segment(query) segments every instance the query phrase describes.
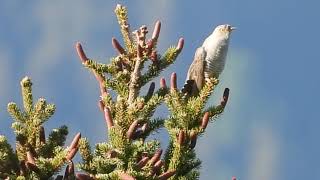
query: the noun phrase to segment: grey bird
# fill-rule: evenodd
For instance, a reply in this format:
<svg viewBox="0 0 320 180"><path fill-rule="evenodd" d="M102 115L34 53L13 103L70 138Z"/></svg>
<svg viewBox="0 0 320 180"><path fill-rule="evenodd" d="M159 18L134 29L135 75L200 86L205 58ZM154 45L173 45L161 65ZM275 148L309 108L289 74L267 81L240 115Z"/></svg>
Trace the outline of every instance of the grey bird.
<svg viewBox="0 0 320 180"><path fill-rule="evenodd" d="M192 63L189 68L185 84L181 91L189 96L194 96L198 95L205 83L209 78L218 78L222 72L224 68L227 54L228 50L230 36L232 31L237 29L228 24L224 24L216 27L210 36L206 38L202 46L198 48L195 53L194 59Z"/></svg>

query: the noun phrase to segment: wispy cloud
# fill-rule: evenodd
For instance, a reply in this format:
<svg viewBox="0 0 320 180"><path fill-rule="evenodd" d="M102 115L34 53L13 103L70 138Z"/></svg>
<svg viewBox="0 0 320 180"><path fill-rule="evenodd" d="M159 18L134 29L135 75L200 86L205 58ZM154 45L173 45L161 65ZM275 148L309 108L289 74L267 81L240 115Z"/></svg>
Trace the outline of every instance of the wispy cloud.
<svg viewBox="0 0 320 180"><path fill-rule="evenodd" d="M53 97L58 108L56 115L62 120L66 120L72 123L77 122L71 126L67 121L70 128L70 139L74 131L81 131L92 139L97 136L104 140L105 134L104 123L99 112L96 108L96 83L93 77L81 65L78 60L74 47L75 42L80 41L85 42L85 47L89 55L102 54L105 48L93 43L86 47L86 41L96 41L98 38L98 43L105 42L94 34L113 25L114 20L109 10L113 10L113 3L107 2L101 4L83 0L77 1L78 0L68 1L59 0L54 2L48 2L40 1L34 4L30 10L33 14L30 26L40 27L38 33L33 36L31 46L26 59L26 64L25 71L36 82L37 86L36 90L46 93L47 98ZM50 121L49 124L59 125L66 122ZM100 122L92 123L92 119ZM110 48L106 48L110 54Z"/></svg>
<svg viewBox="0 0 320 180"><path fill-rule="evenodd" d="M86 38L93 37L90 33L91 31L92 35L103 21L105 26L110 26L112 21L108 13L104 13L104 10L110 8L110 5L104 4L100 7L96 4L85 1L69 1L41 2L35 4L34 11L34 25L38 25L40 28L40 33L36 36L37 40L34 44L33 49L30 50L30 54L28 61L27 71L32 72L35 76L40 76L51 70L55 70L60 66L71 60L66 58L74 57L69 54L74 52L74 43L80 38Z"/></svg>
<svg viewBox="0 0 320 180"><path fill-rule="evenodd" d="M240 180L244 178L250 180L263 179L276 179L277 175L277 167L279 154L282 148L280 145L281 138L277 134L277 128L271 129L271 123L282 120L286 115L285 103L281 99L277 99L273 107L268 106L268 100L263 91L255 86L259 80L256 76L256 71L259 67L258 61L254 54L247 50L235 49L231 49L224 73L222 75L220 84L210 102L217 103L225 87L229 87L231 90L230 99L223 115L214 124L209 126L204 136L200 141L198 149L200 157L203 161L203 165L212 169L216 169L216 171L207 171L203 169L205 172L201 177L205 179L212 178L219 178L226 179L233 175L238 175ZM237 163L245 160L249 163L242 169L235 169ZM242 171L247 170L247 173Z"/></svg>
<svg viewBox="0 0 320 180"><path fill-rule="evenodd" d="M248 180L266 180L277 179L277 172L279 161L278 163L279 158L280 144L278 141L279 138L277 137L275 132L271 128L267 126L261 126L257 128L254 128L252 132L250 137L252 137L251 143L251 147L249 148L251 156L249 161L248 168Z"/></svg>
<svg viewBox="0 0 320 180"><path fill-rule="evenodd" d="M25 70L32 78L37 80L39 91L46 92L50 97L62 96L66 98L77 98L79 104L73 107L74 109L68 112L68 114L60 117L70 119L77 119L76 115L81 117L80 123L76 129L80 128L80 124L90 125L85 132L89 132L89 136L100 137L104 139L106 133L103 119L96 106L96 101L98 98L98 87L92 75L86 69L82 68L76 56L74 49L74 43L81 40L89 57L96 59L102 63L116 53L111 47L111 36L119 37L119 30L116 18L113 11L116 5L115 2L94 3L84 0L65 1L61 0L53 2L39 2L32 7L33 17L32 26L40 27L39 34L36 34L27 57ZM137 28L143 24L149 25L149 34L152 35L153 25L157 19L165 19L165 27L161 32L161 41L167 42L169 38L166 33L170 27L170 17L173 13L172 9L174 6L167 7L168 1L158 1L146 2L138 1L132 9L129 6L129 19L133 20L132 27ZM69 91L77 91L78 97L67 97L56 92L54 92L65 88ZM57 87L53 87L47 83L54 76L52 80L57 81L57 79L64 79ZM134 8L145 11L142 13L135 13ZM79 108L86 110L78 113ZM60 73L65 75L68 77L61 77ZM66 85L71 82L75 86ZM98 122L93 124L91 119ZM138 18L138 20L131 18L132 16ZM72 101L72 99L65 99L65 101ZM135 24L133 24L138 22L142 24ZM58 108L62 106L57 104Z"/></svg>
<svg viewBox="0 0 320 180"><path fill-rule="evenodd" d="M32 43L32 47L27 58L27 62L26 71L32 73L32 76L45 79L57 70L67 69L60 66L70 64L66 63L74 59L75 55L73 44L78 40L83 41L90 57L94 58L102 54L108 56L103 58L108 58L115 53L111 47L111 37L120 33L116 32L105 32L104 36L107 47L103 47L102 42L86 44L92 40L99 41L102 39L96 37L95 33L100 32L99 28L109 29L118 31L118 25L113 10L117 3L105 3L101 4L88 1L57 1L53 2L38 2L33 8L34 20L32 25L37 25L40 29L40 33L36 35L37 40ZM169 38L166 33L170 27L171 22L169 17L172 15L174 6L171 1L169 8L167 5L170 1L163 1L145 2L137 1L135 8L143 11L143 13L137 13L137 16L140 21L149 25L149 30L151 35L155 20L160 17L160 19L165 19L165 24L161 34L161 41L167 42ZM77 77L82 77L81 70L74 72ZM129 8L129 15L135 15ZM137 28L140 24L135 24L132 26Z"/></svg>
<svg viewBox="0 0 320 180"><path fill-rule="evenodd" d="M209 125L203 137L202 136L197 145L197 151L201 160L206 168L202 169L205 173L202 174L201 178L206 179L211 178L230 179L233 174L232 171L232 164L224 159L220 159L219 157L227 148L229 153L234 155L234 146L240 142L246 140L243 138L234 138L237 137L245 137L245 129L241 129L243 123L247 123L249 119L244 120L240 112L249 107L242 106L247 101L243 98L248 96L248 90L252 85L251 76L252 78L250 69L255 67L256 65L253 60L253 55L249 50L234 49L230 49L225 69L220 79L220 82L209 101L210 105L219 103L224 88L228 87L231 91L229 101L224 113L219 117L217 121ZM216 169L214 170L208 170L210 169Z"/></svg>

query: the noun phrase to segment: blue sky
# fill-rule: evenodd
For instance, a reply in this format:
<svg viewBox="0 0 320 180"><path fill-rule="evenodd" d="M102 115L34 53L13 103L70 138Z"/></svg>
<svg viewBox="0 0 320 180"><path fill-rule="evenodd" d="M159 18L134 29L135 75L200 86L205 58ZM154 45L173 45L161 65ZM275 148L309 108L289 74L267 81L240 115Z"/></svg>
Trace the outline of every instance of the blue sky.
<svg viewBox="0 0 320 180"><path fill-rule="evenodd" d="M57 1L35 1L21 2L8 0L0 2L0 85L0 134L7 135L13 143L14 137L10 127L12 121L6 110L7 102L14 101L21 104L19 81L26 75L31 77L34 84L33 89L35 97L43 97L57 105L57 113L45 126L50 129L65 124L69 126L71 136L80 131L94 143L104 141L106 130L103 118L96 105L99 94L98 87L92 75L80 64L74 49L74 43L81 40L89 57L106 63L115 53L111 45L111 37L121 38L113 10L117 3L121 3L129 7L129 18L133 29L145 24L152 30L154 22L159 19L162 23L159 47L161 53L170 45L176 44L179 37L185 37L185 46L176 63L161 74L167 79L173 70L178 73L178 83L181 87L195 50L212 31L215 26L222 23L229 23L238 27L232 37L226 68L221 77L221 82L210 103L216 103L226 86L231 89L230 101L224 113L217 122L210 124L205 135L198 141L197 148L200 157L203 161L201 179L229 179L234 175L242 179L251 180L314 179L320 175L319 157L320 147L318 138L320 134L318 130L320 125L318 108L320 85L318 71L320 55L318 43L320 39L318 33L320 29L318 8L320 4L316 1L281 0L217 0L213 1L205 0L183 2L166 0L158 1L91 1L87 0Z"/></svg>

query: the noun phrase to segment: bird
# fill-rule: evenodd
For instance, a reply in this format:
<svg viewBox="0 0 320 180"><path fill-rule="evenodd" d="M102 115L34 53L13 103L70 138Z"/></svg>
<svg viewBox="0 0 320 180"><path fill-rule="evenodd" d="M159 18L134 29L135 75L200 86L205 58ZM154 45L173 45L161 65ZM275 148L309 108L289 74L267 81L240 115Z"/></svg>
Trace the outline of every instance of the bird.
<svg viewBox="0 0 320 180"><path fill-rule="evenodd" d="M205 40L202 45L198 48L196 50L193 61L189 68L187 75L185 84L181 91L189 96L194 96L198 95L207 80L211 78L218 78L222 72L224 68L229 45L230 36L232 31L237 28L227 24L223 24L217 26L213 31Z"/></svg>

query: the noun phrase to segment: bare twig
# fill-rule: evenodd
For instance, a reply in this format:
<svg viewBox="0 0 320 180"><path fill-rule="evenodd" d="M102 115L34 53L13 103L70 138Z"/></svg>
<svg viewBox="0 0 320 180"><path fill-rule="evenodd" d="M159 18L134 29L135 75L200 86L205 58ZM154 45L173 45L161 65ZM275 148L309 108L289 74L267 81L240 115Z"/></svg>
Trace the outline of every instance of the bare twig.
<svg viewBox="0 0 320 180"><path fill-rule="evenodd" d="M104 77L93 70L94 75L96 78L99 84L101 96L104 96L102 95L107 94L107 90L105 86L105 77Z"/></svg>
<svg viewBox="0 0 320 180"><path fill-rule="evenodd" d="M81 137L81 133L77 133L74 138L69 147L68 148L68 153L66 157L67 160L70 161L71 161L77 152L78 151L78 147L79 141Z"/></svg>
<svg viewBox="0 0 320 180"><path fill-rule="evenodd" d="M226 106L227 102L228 102L229 94L230 91L229 88L225 88L223 95L223 98L220 104L222 105L220 106Z"/></svg>
<svg viewBox="0 0 320 180"><path fill-rule="evenodd" d="M160 80L160 88L165 89L167 88L166 82L164 77L163 76Z"/></svg>
<svg viewBox="0 0 320 180"><path fill-rule="evenodd" d="M108 127L109 128L113 127L113 121L111 115L111 113L109 107L104 107L104 117Z"/></svg>
<svg viewBox="0 0 320 180"><path fill-rule="evenodd" d="M66 166L64 177L65 180L69 179L70 176L74 176L75 175L74 172L74 165L72 161L71 160L67 163L69 164Z"/></svg>
<svg viewBox="0 0 320 180"><path fill-rule="evenodd" d="M158 149L150 160L149 162L152 166L153 165L158 161L159 161L160 158L163 151L161 150L163 149Z"/></svg>
<svg viewBox="0 0 320 180"><path fill-rule="evenodd" d="M27 172L27 169L25 160L23 160L19 162L20 168L20 175L24 176Z"/></svg>
<svg viewBox="0 0 320 180"><path fill-rule="evenodd" d="M136 36L138 46L141 46L139 47L144 48L146 45L145 41L146 37L146 35L148 32L147 27L144 25L140 27L139 30L134 31L134 32Z"/></svg>
<svg viewBox="0 0 320 180"><path fill-rule="evenodd" d="M159 21L158 20L155 24L154 30L152 36L152 38L148 41L147 46L147 55L149 56L151 53L151 57L152 56L151 52L152 53L156 52L151 50L156 46L160 32L161 26L161 22Z"/></svg>
<svg viewBox="0 0 320 180"><path fill-rule="evenodd" d="M149 161L149 157L143 157L137 164L137 165L139 168L143 168L147 163Z"/></svg>
<svg viewBox="0 0 320 180"><path fill-rule="evenodd" d="M40 132L38 133L40 133L39 137L40 141L41 144L45 144L46 141L45 136L45 131L43 126L40 127Z"/></svg>
<svg viewBox="0 0 320 180"><path fill-rule="evenodd" d="M208 124L209 118L209 112L205 112L204 116L203 117L201 123L201 127L200 125L201 129L203 129L204 131L204 128L205 130Z"/></svg>
<svg viewBox="0 0 320 180"><path fill-rule="evenodd" d="M135 132L138 126L138 120L135 120L130 126L126 134L128 139L132 140Z"/></svg>
<svg viewBox="0 0 320 180"><path fill-rule="evenodd" d="M164 164L162 160L158 160L153 167L152 170L151 174L153 175L154 174L159 174L160 170L160 169L163 165Z"/></svg>
<svg viewBox="0 0 320 180"><path fill-rule="evenodd" d="M112 38L112 43L113 47L117 50L119 54L125 54L125 50L124 49L116 39L117 38Z"/></svg>
<svg viewBox="0 0 320 180"><path fill-rule="evenodd" d="M197 135L196 132L192 131L190 135L190 146L189 146L192 150L196 145L197 139Z"/></svg>
<svg viewBox="0 0 320 180"><path fill-rule="evenodd" d="M132 71L129 87L129 92L128 103L130 104L134 103L133 102L136 98L138 94L139 90L139 86L138 82L140 78L141 75L140 70L142 62L142 50L140 46L141 45L137 45L137 58L135 62L135 66L133 72Z"/></svg>
<svg viewBox="0 0 320 180"><path fill-rule="evenodd" d="M100 88L101 95L102 94L107 93L107 90L105 86L105 77L104 77L96 72L95 70L92 70L99 84ZM82 63L83 64L87 64L85 63L89 60L86 55L84 51L80 42L77 42L76 45L76 49L79 57Z"/></svg>
<svg viewBox="0 0 320 180"><path fill-rule="evenodd" d="M98 104L100 111L104 112L104 107L105 107L103 102L104 101L100 99Z"/></svg>
<svg viewBox="0 0 320 180"><path fill-rule="evenodd" d="M107 156L105 157L110 158L114 158L118 156L118 152L114 150L110 150L107 152Z"/></svg>
<svg viewBox="0 0 320 180"><path fill-rule="evenodd" d="M89 176L90 175L84 174L76 174L76 179L79 180L94 180L94 178Z"/></svg>
<svg viewBox="0 0 320 180"><path fill-rule="evenodd" d="M183 144L185 140L185 132L182 130L180 130L178 137L178 142L180 146L183 145Z"/></svg>
<svg viewBox="0 0 320 180"><path fill-rule="evenodd" d="M155 64L159 63L158 62L158 58L157 51L152 51L150 57L151 61Z"/></svg>
<svg viewBox="0 0 320 180"><path fill-rule="evenodd" d="M162 174L158 177L159 179L160 180L166 180L173 176L176 172L175 170L170 170Z"/></svg>
<svg viewBox="0 0 320 180"><path fill-rule="evenodd" d="M39 173L40 171L40 169L34 164L32 164L28 162L26 162L26 167L32 171L36 173Z"/></svg>
<svg viewBox="0 0 320 180"><path fill-rule="evenodd" d="M155 83L153 82L152 81L149 87L148 91L146 95L146 96L149 100L150 98L153 94L155 89Z"/></svg>
<svg viewBox="0 0 320 180"><path fill-rule="evenodd" d="M75 148L78 147L79 141L81 137L81 133L77 133L73 139L68 149L68 151L70 151Z"/></svg>
<svg viewBox="0 0 320 180"><path fill-rule="evenodd" d="M26 155L27 153L27 162L31 164L35 165L35 159L33 153L31 151L27 151Z"/></svg>
<svg viewBox="0 0 320 180"><path fill-rule="evenodd" d="M177 76L175 72L171 74L171 81L170 82L171 92L173 92L177 90Z"/></svg>
<svg viewBox="0 0 320 180"><path fill-rule="evenodd" d="M67 160L72 160L76 153L77 153L78 149L78 147L71 149L68 153L66 157Z"/></svg>
<svg viewBox="0 0 320 180"><path fill-rule="evenodd" d="M176 48L179 53L180 53L184 46L184 39L182 38L180 38L178 42L178 44Z"/></svg>
<svg viewBox="0 0 320 180"><path fill-rule="evenodd" d="M154 42L158 40L161 28L161 23L158 19L158 21L156 21L154 29L152 36L152 39Z"/></svg>
<svg viewBox="0 0 320 180"><path fill-rule="evenodd" d="M137 180L135 178L130 175L129 175L125 173L119 173L119 178L122 180Z"/></svg>
<svg viewBox="0 0 320 180"><path fill-rule="evenodd" d="M82 63L85 63L88 59L84 51L83 50L82 46L80 42L77 42L76 45L76 49L79 57Z"/></svg>

